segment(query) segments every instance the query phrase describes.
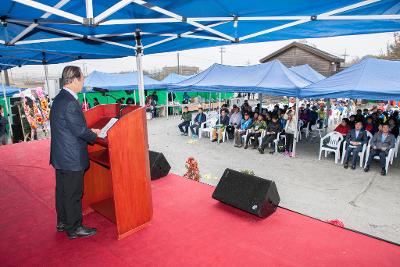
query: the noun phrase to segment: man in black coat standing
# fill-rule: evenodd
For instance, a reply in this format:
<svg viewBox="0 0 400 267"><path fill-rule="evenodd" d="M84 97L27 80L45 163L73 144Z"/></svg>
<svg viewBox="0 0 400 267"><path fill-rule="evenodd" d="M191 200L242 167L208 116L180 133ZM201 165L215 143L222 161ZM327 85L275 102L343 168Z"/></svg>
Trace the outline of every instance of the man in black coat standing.
<svg viewBox="0 0 400 267"><path fill-rule="evenodd" d="M61 232L66 231L69 238L74 239L78 237L82 237L91 236L96 234L96 229L86 227L82 225L82 205L81 201L83 192L83 184L84 172L89 166L89 159L87 149L87 143L94 142L100 130L96 129L88 129L85 118L78 100L77 93L82 90L84 80L83 75L79 67L72 66L68 66L63 69L62 78L63 88L54 100L51 110L50 119L52 137L51 141L50 164L56 169L56 200L57 222L57 231Z"/></svg>

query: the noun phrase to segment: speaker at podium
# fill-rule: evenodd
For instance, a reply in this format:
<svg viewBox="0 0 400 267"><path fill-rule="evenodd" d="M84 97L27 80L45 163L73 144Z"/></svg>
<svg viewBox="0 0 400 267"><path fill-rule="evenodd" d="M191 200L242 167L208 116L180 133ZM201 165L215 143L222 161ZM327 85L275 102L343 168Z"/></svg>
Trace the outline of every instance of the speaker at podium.
<svg viewBox="0 0 400 267"><path fill-rule="evenodd" d="M113 118L118 118L109 128L103 138L97 138L95 144L88 146L90 166L85 175L83 201L82 199L84 213L88 213L94 210L115 223L118 239L123 238L141 229L150 223L152 216L152 205L149 156L147 134L147 123L145 117L145 108L137 106L129 106L122 109L119 104L111 104L107 105L98 105L84 113L89 128L103 129Z"/></svg>

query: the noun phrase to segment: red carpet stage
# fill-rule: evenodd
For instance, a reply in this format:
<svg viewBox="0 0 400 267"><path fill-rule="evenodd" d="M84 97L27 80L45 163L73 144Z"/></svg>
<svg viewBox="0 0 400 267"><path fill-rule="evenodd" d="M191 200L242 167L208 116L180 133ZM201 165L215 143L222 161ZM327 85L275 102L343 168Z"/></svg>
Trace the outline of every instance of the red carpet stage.
<svg viewBox="0 0 400 267"><path fill-rule="evenodd" d="M345 266L400 266L400 247L392 244L312 219L284 209L279 209L269 218L261 219L217 202L211 198L213 187L172 175L152 183L154 210L154 218L150 226L124 239L117 241L113 224L99 214L92 213L84 217L85 224L99 228L98 235L92 238L75 240L68 240L64 233L56 233L55 228L54 193L54 176L52 168L48 165L49 140L0 147L0 266L172 266Z"/></svg>

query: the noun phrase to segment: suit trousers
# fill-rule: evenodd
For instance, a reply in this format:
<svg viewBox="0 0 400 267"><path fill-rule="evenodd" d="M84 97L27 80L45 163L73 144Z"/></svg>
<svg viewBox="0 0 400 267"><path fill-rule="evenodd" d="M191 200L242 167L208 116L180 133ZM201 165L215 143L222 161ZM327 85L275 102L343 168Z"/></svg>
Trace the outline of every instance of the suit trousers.
<svg viewBox="0 0 400 267"><path fill-rule="evenodd" d="M379 150L371 149L367 163L367 166L371 166L370 165L372 161L375 156L379 156L380 160L380 167L382 168L386 168L386 157L387 155L385 151L383 151Z"/></svg>
<svg viewBox="0 0 400 267"><path fill-rule="evenodd" d="M55 197L56 203L57 221L58 223L62 222L65 223L65 227L66 231L71 232L75 231L77 227L82 226L82 205L83 185L84 171L72 171L62 170L56 169L56 188Z"/></svg>
<svg viewBox="0 0 400 267"><path fill-rule="evenodd" d="M178 126L180 130L182 133L186 133L186 134L188 133L188 129L190 125L190 121L185 121L181 123Z"/></svg>
<svg viewBox="0 0 400 267"><path fill-rule="evenodd" d="M348 146L346 150L345 161L345 163L348 163L350 158L351 154L353 154L352 163L353 166L355 166L359 157L359 153L361 152L363 147L360 145L358 146Z"/></svg>

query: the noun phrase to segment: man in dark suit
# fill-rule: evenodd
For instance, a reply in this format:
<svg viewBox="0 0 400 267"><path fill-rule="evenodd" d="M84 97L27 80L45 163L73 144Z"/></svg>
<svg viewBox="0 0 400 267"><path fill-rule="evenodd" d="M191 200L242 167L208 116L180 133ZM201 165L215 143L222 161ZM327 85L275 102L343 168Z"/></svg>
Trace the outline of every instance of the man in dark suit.
<svg viewBox="0 0 400 267"><path fill-rule="evenodd" d="M192 133L192 137L198 137L199 133L199 129L200 129L202 123L206 121L206 115L203 113L203 109L201 108L199 108L198 113L195 118L192 125L191 124L190 129Z"/></svg>
<svg viewBox="0 0 400 267"><path fill-rule="evenodd" d="M362 128L363 126L362 121L356 121L355 126L355 128L350 131L346 136L346 141L347 145L345 159L344 164L344 168L348 169L348 165L351 154L353 154L351 169L352 167L353 171L356 167L356 163L358 159L359 155L358 154L362 151L363 147L363 145L367 143L367 135L366 131Z"/></svg>
<svg viewBox="0 0 400 267"><path fill-rule="evenodd" d="M83 191L83 184L84 172L89 166L89 161L87 149L87 143L93 143L101 130L95 129L88 129L84 115L78 100L77 93L82 90L84 78L82 73L79 67L72 66L68 66L63 69L62 78L63 88L55 98L52 105L50 119L52 137L51 141L50 164L56 169L56 201L57 223L57 231L61 232L66 231L69 238L72 239L79 237L91 236L96 234L96 229L86 227L82 225L82 207L81 202Z"/></svg>
<svg viewBox="0 0 400 267"><path fill-rule="evenodd" d="M385 123L386 124L382 124L382 129L373 136L370 143L371 149L364 172L368 172L369 171L371 163L375 156L379 156L380 160L381 171L381 175L386 175L386 157L388 156L390 149L394 148L396 141L394 135L389 132L389 125Z"/></svg>

